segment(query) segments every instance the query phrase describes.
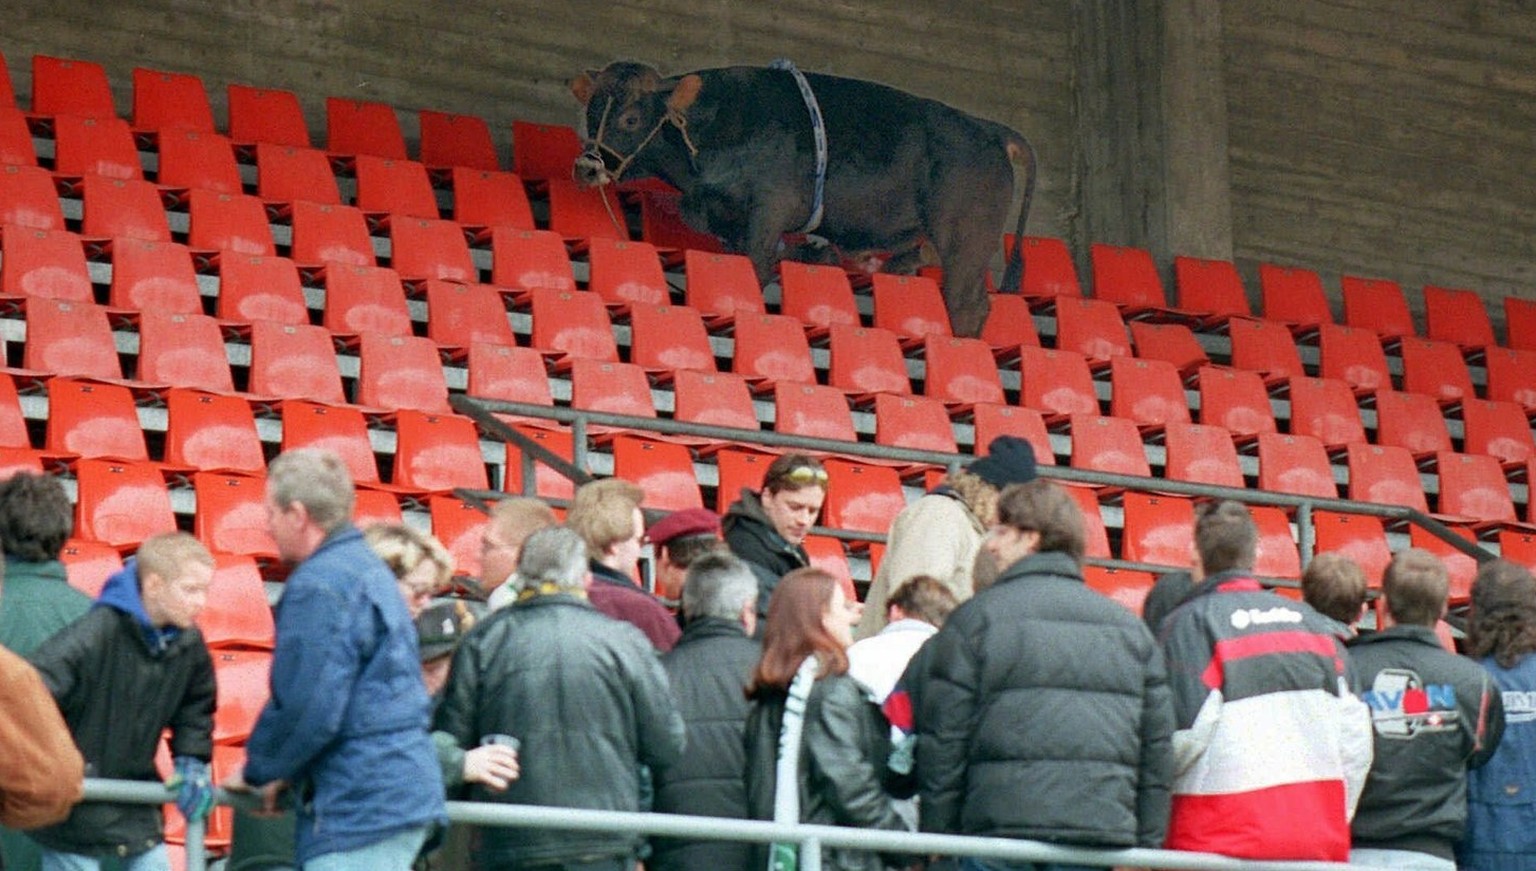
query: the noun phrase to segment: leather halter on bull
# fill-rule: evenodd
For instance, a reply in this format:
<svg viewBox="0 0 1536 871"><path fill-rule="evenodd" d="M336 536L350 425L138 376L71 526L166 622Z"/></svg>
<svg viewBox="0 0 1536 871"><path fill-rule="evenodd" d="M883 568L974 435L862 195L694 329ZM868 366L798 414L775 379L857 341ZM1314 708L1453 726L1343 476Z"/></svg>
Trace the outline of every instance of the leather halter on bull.
<svg viewBox="0 0 1536 871"><path fill-rule="evenodd" d="M690 162L697 157L698 151L688 134L685 110L670 107L633 151L627 156L603 142L607 123L614 101L613 96L607 96L596 136L587 143L572 169L574 177L583 169L591 171L596 175L605 179L605 184L618 182L632 163L668 123L677 128L690 155ZM619 161L617 167L609 172L602 157L605 152Z"/></svg>

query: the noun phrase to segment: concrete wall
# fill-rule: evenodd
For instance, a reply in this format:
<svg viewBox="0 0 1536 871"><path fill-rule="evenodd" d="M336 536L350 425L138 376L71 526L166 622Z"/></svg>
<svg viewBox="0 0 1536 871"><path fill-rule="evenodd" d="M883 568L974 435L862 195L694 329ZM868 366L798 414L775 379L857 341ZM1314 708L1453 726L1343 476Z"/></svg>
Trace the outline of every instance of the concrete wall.
<svg viewBox="0 0 1536 871"><path fill-rule="evenodd" d="M109 69L124 116L130 107L130 71L135 65L199 73L223 118L223 85L236 81L299 91L317 143L323 143L325 95L394 103L410 137L417 107L478 114L490 121L504 148L512 118L572 124L575 109L564 84L577 71L623 57L655 62L664 72L787 56L806 68L884 81L1009 124L1035 141L1043 170L1030 232L1064 237L1081 252L1089 241L1147 245L1165 265L1174 253L1231 253L1249 273L1259 259L1310 266L1332 279L1341 272L1470 287L1491 295L1536 294L1536 7L1523 0L1246 0L1240 4L1204 0L923 3L894 0L624 0L599 4L420 0L97 0L10 0L0 41L24 106L34 52L98 60Z"/></svg>

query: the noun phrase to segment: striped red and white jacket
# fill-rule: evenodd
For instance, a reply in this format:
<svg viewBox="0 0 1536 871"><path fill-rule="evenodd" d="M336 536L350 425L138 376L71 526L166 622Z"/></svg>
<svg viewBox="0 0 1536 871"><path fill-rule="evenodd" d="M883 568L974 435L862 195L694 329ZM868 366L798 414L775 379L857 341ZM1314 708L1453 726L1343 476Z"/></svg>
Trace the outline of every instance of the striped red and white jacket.
<svg viewBox="0 0 1536 871"><path fill-rule="evenodd" d="M1176 763L1167 848L1218 853L1247 859L1347 861L1350 847L1350 820L1373 757L1370 712L1348 689L1346 652L1330 630L1328 620L1304 604L1269 592L1239 572L1208 577L1165 621L1161 630L1178 727L1173 742Z"/></svg>

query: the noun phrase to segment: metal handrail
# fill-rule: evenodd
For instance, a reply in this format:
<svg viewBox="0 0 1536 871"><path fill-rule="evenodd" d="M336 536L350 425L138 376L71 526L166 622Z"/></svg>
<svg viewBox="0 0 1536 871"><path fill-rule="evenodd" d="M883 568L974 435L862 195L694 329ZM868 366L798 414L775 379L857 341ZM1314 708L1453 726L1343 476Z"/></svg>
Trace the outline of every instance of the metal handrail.
<svg viewBox="0 0 1536 871"><path fill-rule="evenodd" d="M474 825L665 836L685 839L799 843L802 871L819 871L824 848L845 848L909 855L975 856L1008 862L1031 862L1207 871L1340 871L1349 865L1326 862L1249 861L1213 854L1141 848L1097 849L1001 838L897 832L822 825L794 824L666 814L589 810L486 802L447 802L447 817L454 822ZM147 804L174 802L175 792L158 783L86 778L84 800ZM202 846L204 822L187 825L187 871L205 871L207 862ZM254 796L217 790L217 802L252 809L257 805Z"/></svg>

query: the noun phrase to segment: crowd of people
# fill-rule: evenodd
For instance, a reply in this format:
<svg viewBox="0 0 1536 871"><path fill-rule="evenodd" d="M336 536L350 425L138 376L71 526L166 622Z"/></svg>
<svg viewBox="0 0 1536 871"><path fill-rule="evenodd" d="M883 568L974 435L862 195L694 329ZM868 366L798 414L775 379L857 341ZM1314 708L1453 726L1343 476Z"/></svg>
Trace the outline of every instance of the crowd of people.
<svg viewBox="0 0 1536 871"><path fill-rule="evenodd" d="M793 868L795 846L538 828L447 826L446 800L693 815L1014 838L1093 848L1162 847L1253 859L1350 861L1369 867L1503 871L1536 867L1536 577L1518 565L1494 559L1476 573L1463 656L1445 648L1436 627L1448 611L1447 569L1425 550L1400 551L1379 580L1337 554L1310 560L1297 598L1265 589L1252 574L1259 534L1243 505L1215 501L1196 512L1192 571L1162 577L1137 616L1083 583L1084 518L1062 487L1037 477L1030 445L1006 436L898 515L865 604L804 550L830 483L812 456L782 455L725 513L678 511L646 524L640 488L615 478L580 486L562 519L540 499L508 498L490 509L473 597L444 597L454 566L442 544L409 526L353 526L353 483L340 459L317 449L285 452L268 466L267 523L289 573L277 604L269 699L246 741L244 765L220 785L257 797L236 819L230 870L459 868L600 871ZM0 736L0 853L6 870L168 869L160 808L80 801L82 776L154 780L160 741L168 741L177 811L191 821L208 815L216 793L210 770L216 674L196 619L207 597L214 559L194 537L177 532L148 539L92 601L68 585L58 554L70 531L70 503L56 479L22 473L0 483ZM830 869L1020 868L991 861L828 848L822 862ZM650 589L637 580L646 546L653 552Z"/></svg>

